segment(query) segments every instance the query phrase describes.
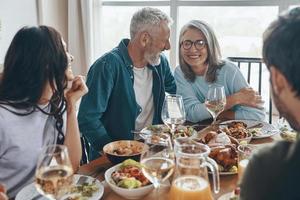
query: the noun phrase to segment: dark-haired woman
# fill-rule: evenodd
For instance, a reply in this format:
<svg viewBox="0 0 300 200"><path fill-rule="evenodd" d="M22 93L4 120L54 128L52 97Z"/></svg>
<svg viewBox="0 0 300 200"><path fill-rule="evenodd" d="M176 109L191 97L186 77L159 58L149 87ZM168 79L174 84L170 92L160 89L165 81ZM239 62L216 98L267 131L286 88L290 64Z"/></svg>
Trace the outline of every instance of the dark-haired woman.
<svg viewBox="0 0 300 200"><path fill-rule="evenodd" d="M74 77L70 65L73 59L66 49L66 45L61 36L55 29L45 26L37 27L25 27L19 30L14 37L9 47L5 57L3 74L0 83L0 181L6 185L7 189L7 193L10 198L15 196L18 191L27 184L34 181L35 168L41 149L45 146L51 144L63 144L68 147L70 158L73 167L75 171L79 165L81 157L81 148L79 131L76 116L76 102L87 92L87 88L82 77L78 76ZM70 81L70 88L66 88Z"/></svg>
<svg viewBox="0 0 300 200"><path fill-rule="evenodd" d="M221 60L221 55L219 45L213 30L205 22L198 20L192 20L185 25L181 30L179 40L179 59L180 65L175 70L174 76L176 81L177 89L177 93L183 96L183 99L187 115L187 121L196 122L207 119L211 117L204 104L205 98L210 84L215 83L224 86L226 97L227 97L226 101L225 111L219 116L224 119L242 119L265 120L265 115L261 106L263 102L260 95L252 89L251 89L237 66L229 62Z"/></svg>

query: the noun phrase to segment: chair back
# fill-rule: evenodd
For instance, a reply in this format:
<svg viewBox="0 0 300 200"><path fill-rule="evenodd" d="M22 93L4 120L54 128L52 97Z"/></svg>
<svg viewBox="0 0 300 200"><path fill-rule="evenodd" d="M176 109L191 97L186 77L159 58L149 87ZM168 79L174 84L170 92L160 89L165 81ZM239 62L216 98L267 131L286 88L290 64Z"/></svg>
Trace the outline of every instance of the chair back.
<svg viewBox="0 0 300 200"><path fill-rule="evenodd" d="M269 72L262 60L262 58L258 58L236 57L228 57L229 60L237 65L241 70L247 81L251 87L258 91L265 101L265 102L269 102L268 108L266 108L268 116L269 123L272 123L272 103L269 80ZM264 80L263 82L261 81Z"/></svg>

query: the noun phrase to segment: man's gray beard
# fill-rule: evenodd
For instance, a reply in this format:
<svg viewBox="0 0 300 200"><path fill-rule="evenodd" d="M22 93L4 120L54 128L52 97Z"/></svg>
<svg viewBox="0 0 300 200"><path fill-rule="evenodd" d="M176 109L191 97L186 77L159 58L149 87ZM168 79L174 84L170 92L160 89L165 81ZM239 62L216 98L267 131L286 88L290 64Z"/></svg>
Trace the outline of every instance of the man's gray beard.
<svg viewBox="0 0 300 200"><path fill-rule="evenodd" d="M155 66L159 65L161 61L160 56L160 54L157 55L159 56L154 55L154 56L149 54L145 54L145 58L150 65Z"/></svg>

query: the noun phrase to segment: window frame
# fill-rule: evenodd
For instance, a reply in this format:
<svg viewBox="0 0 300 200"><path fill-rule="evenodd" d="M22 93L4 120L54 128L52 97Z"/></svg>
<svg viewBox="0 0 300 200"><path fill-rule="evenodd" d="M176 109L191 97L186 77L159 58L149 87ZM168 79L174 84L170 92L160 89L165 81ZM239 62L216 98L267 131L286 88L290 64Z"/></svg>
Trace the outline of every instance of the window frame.
<svg viewBox="0 0 300 200"><path fill-rule="evenodd" d="M97 6L140 6L170 6L170 11L169 16L173 19L173 23L171 26L170 42L172 47L170 50L170 66L176 66L176 58L177 54L176 54L178 47L177 40L178 34L177 36L178 21L179 7L182 6L232 6L230 7L237 6L278 6L279 13L278 14L287 9L292 5L296 5L299 4L298 0L168 0L170 1L164 0L160 1L158 0L148 1L144 0L132 1L128 0L118 1L102 0L98 0L98 3L94 4Z"/></svg>

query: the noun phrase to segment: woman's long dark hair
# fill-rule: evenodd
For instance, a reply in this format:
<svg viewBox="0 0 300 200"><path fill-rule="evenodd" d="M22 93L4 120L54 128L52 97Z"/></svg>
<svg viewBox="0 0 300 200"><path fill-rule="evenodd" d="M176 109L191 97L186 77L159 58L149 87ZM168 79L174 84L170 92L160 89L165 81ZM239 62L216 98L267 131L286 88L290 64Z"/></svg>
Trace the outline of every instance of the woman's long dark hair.
<svg viewBox="0 0 300 200"><path fill-rule="evenodd" d="M64 90L67 85L67 81L65 75L68 63L68 59L63 45L61 35L53 28L45 26L40 26L38 27L24 27L19 30L14 37L9 47L5 57L3 75L0 84L0 106L20 116L29 115L38 109L39 110L48 115L54 116L56 123L56 128L58 131L60 137L63 136L62 128L63 124L63 120L62 116L65 111L66 103L64 96ZM46 112L37 105L42 96L48 82L53 92L53 95L49 103L51 109L50 112ZM8 105L17 109L22 109L22 112L11 110L2 105Z"/></svg>

